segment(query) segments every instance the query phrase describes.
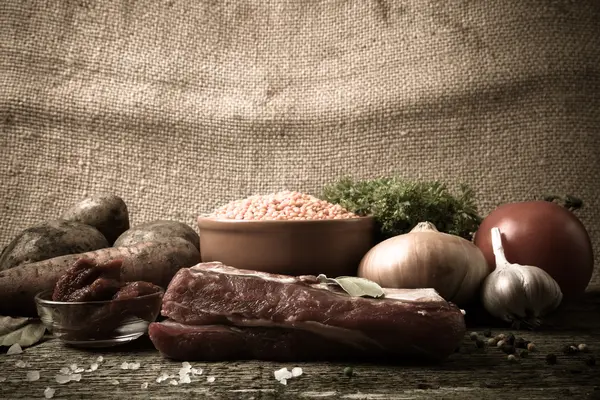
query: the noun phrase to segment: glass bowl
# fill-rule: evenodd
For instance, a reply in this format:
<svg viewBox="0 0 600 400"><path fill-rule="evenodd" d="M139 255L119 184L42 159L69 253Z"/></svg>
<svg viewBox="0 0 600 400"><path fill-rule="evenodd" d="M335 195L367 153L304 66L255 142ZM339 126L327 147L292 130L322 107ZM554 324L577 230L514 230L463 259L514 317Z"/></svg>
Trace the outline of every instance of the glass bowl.
<svg viewBox="0 0 600 400"><path fill-rule="evenodd" d="M35 299L38 315L51 334L70 345L84 347L109 347L133 341L146 333L149 324L155 321L160 311L164 290L160 290L154 293L128 299L82 302L64 302L51 300L52 291L46 291L36 294Z"/></svg>

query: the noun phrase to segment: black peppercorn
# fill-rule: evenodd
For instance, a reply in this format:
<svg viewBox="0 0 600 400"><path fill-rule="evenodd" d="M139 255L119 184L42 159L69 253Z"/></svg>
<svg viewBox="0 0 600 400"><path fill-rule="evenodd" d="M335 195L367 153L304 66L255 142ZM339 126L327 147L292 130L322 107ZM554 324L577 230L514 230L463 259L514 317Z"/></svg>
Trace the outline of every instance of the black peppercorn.
<svg viewBox="0 0 600 400"><path fill-rule="evenodd" d="M562 347L562 350L563 354L567 355L571 355L576 353L579 351L577 347L574 345L566 345Z"/></svg>
<svg viewBox="0 0 600 400"><path fill-rule="evenodd" d="M344 375L348 377L354 376L353 375L353 368L351 367L345 367L343 371Z"/></svg>
<svg viewBox="0 0 600 400"><path fill-rule="evenodd" d="M520 337L518 338L516 338L514 342L515 347L519 348L526 349L529 342Z"/></svg>
<svg viewBox="0 0 600 400"><path fill-rule="evenodd" d="M490 329L486 329L485 331L484 329L483 336L489 338L492 336L492 333Z"/></svg>
<svg viewBox="0 0 600 400"><path fill-rule="evenodd" d="M551 365L552 365L557 363L557 359L556 355L552 354L547 354L546 357L546 362Z"/></svg>
<svg viewBox="0 0 600 400"><path fill-rule="evenodd" d="M514 345L515 341L515 337L514 334L511 333L507 336L506 341L507 343L511 345Z"/></svg>
<svg viewBox="0 0 600 400"><path fill-rule="evenodd" d="M515 347L511 345L507 344L503 344L500 349L506 354L514 354L515 352Z"/></svg>
<svg viewBox="0 0 600 400"><path fill-rule="evenodd" d="M476 347L479 348L483 348L485 347L485 343L484 341L480 339L476 339L475 342Z"/></svg>
<svg viewBox="0 0 600 400"><path fill-rule="evenodd" d="M589 356L585 358L585 361L586 365L591 366L595 366L596 364L596 360L594 356Z"/></svg>

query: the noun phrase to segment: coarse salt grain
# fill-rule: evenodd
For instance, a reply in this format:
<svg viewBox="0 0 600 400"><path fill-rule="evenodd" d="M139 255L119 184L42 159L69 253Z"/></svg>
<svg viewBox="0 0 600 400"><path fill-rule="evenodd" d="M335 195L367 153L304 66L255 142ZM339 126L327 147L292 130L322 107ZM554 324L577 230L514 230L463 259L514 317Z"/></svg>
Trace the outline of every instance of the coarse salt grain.
<svg viewBox="0 0 600 400"><path fill-rule="evenodd" d="M71 375L59 374L58 373L55 377L56 382L60 384L64 384L70 382L71 378Z"/></svg>
<svg viewBox="0 0 600 400"><path fill-rule="evenodd" d="M182 362L182 368L189 369L191 369L192 368L190 363L186 361L184 362Z"/></svg>
<svg viewBox="0 0 600 400"><path fill-rule="evenodd" d="M207 377L207 382L209 383L213 383L215 381L215 377L214 376L211 376Z"/></svg>
<svg viewBox="0 0 600 400"><path fill-rule="evenodd" d="M60 369L60 373L64 375L67 375L71 373L71 370L67 367L65 367Z"/></svg>
<svg viewBox="0 0 600 400"><path fill-rule="evenodd" d="M86 369L80 367L76 369L72 372L79 373L86 371L84 370Z"/></svg>
<svg viewBox="0 0 600 400"><path fill-rule="evenodd" d="M292 377L297 377L302 375L303 373L303 372L302 368L298 367L294 367L291 371Z"/></svg>
<svg viewBox="0 0 600 400"><path fill-rule="evenodd" d="M173 379L169 381L169 384L172 385L178 385L178 381L174 379Z"/></svg>
<svg viewBox="0 0 600 400"><path fill-rule="evenodd" d="M46 399L49 399L53 397L55 393L55 389L49 387L45 387L47 388L44 391L44 395Z"/></svg>
<svg viewBox="0 0 600 400"><path fill-rule="evenodd" d="M156 378L156 382L159 383L165 381L171 377L167 374L168 373L163 372Z"/></svg>
<svg viewBox="0 0 600 400"><path fill-rule="evenodd" d="M98 356L96 360L99 364L100 363L104 361L104 360L103 356Z"/></svg>
<svg viewBox="0 0 600 400"><path fill-rule="evenodd" d="M78 365L76 364L72 364L68 367L72 370L70 371L74 371L78 369Z"/></svg>
<svg viewBox="0 0 600 400"><path fill-rule="evenodd" d="M149 382L145 382L143 383L142 383L140 387L142 388L140 389L147 389L149 384L147 383Z"/></svg>
<svg viewBox="0 0 600 400"><path fill-rule="evenodd" d="M82 375L80 373L76 373L71 375L71 379L72 381L76 381L77 382L81 380Z"/></svg>
<svg viewBox="0 0 600 400"><path fill-rule="evenodd" d="M40 379L40 375L39 371L28 371L26 375L27 382L28 381L36 381Z"/></svg>
<svg viewBox="0 0 600 400"><path fill-rule="evenodd" d="M129 368L129 364L127 362L123 362L120 367L120 368L125 370Z"/></svg>
<svg viewBox="0 0 600 400"><path fill-rule="evenodd" d="M27 364L22 360L18 360L15 364L16 367L21 368L26 367Z"/></svg>
<svg viewBox="0 0 600 400"><path fill-rule="evenodd" d="M92 371L96 371L98 369L99 365L96 363L92 363L90 366L90 370Z"/></svg>
<svg viewBox="0 0 600 400"><path fill-rule="evenodd" d="M286 368L281 368L281 369L274 371L274 375L275 379L281 382L281 380L292 378L292 373Z"/></svg>
<svg viewBox="0 0 600 400"><path fill-rule="evenodd" d="M203 373L203 369L201 368L192 368L190 372L194 375L201 375Z"/></svg>
<svg viewBox="0 0 600 400"><path fill-rule="evenodd" d="M138 362L131 362L133 363L129 363L129 369L134 370L136 370L140 368L141 364Z"/></svg>
<svg viewBox="0 0 600 400"><path fill-rule="evenodd" d="M13 345L9 347L6 354L8 355L12 355L24 353L19 343L14 343Z"/></svg>
<svg viewBox="0 0 600 400"><path fill-rule="evenodd" d="M114 385L119 385L120 383L118 380L114 379L109 382Z"/></svg>
<svg viewBox="0 0 600 400"><path fill-rule="evenodd" d="M189 375L182 375L184 376L180 376L179 383L183 384L187 384L191 383L191 379Z"/></svg>
<svg viewBox="0 0 600 400"><path fill-rule="evenodd" d="M0 377L0 382L5 382L6 381L6 377Z"/></svg>

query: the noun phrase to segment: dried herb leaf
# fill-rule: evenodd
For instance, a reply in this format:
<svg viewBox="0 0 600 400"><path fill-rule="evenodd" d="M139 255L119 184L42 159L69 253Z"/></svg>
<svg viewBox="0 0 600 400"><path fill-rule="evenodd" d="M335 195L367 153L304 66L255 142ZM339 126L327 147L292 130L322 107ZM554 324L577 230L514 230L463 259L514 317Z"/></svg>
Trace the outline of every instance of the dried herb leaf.
<svg viewBox="0 0 600 400"><path fill-rule="evenodd" d="M30 322L30 318L24 317L20 317L0 316L0 336L10 333L26 325Z"/></svg>
<svg viewBox="0 0 600 400"><path fill-rule="evenodd" d="M363 278L347 276L342 276L335 278L329 278L322 274L321 274L316 278L322 283L336 285L340 287L351 296L356 297L366 297L379 298L384 297L384 291L377 283Z"/></svg>
<svg viewBox="0 0 600 400"><path fill-rule="evenodd" d="M23 347L31 346L41 340L44 335L46 328L41 322L33 319L25 318L0 317L0 332L3 332L0 336L0 346L11 346L17 343Z"/></svg>

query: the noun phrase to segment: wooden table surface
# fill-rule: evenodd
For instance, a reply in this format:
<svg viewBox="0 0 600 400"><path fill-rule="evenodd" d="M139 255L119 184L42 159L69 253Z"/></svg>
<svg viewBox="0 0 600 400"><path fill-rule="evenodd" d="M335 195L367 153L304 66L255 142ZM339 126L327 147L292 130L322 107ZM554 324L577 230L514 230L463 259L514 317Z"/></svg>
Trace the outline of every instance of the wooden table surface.
<svg viewBox="0 0 600 400"><path fill-rule="evenodd" d="M536 331L513 331L497 325L491 328L493 334L512 332L536 344L538 351L514 364L497 348L477 348L467 335L459 351L439 365L402 365L355 363L282 363L251 361L206 363L192 362L192 366L203 370L201 375L194 376L191 383L174 385L168 380L157 384L156 378L163 373L177 375L182 363L163 359L146 337L123 346L101 351L84 350L67 347L54 338L26 349L21 355L0 355L0 399L27 399L44 398L44 389L48 387L55 389L54 399L165 399L196 398L269 399L284 398L321 399L426 399L434 398L457 399L550 399L568 398L600 399L600 286L588 291L583 299L573 304L565 304L547 323L545 329ZM74 364L87 370L100 355L104 359L94 372L83 372L80 381L60 384L54 380L60 369ZM303 375L290 379L285 386L276 380L272 372L283 367L302 367ZM571 343L586 343L591 352L569 355L563 354L561 347ZM40 380L27 381L27 371L40 371ZM121 369L122 362L140 363L139 369ZM546 356L549 352L557 355L557 364L546 364ZM598 359L598 366L587 365L585 359L592 356ZM482 333L484 328L472 325L468 330ZM353 373L350 377L345 372L351 366Z"/></svg>

